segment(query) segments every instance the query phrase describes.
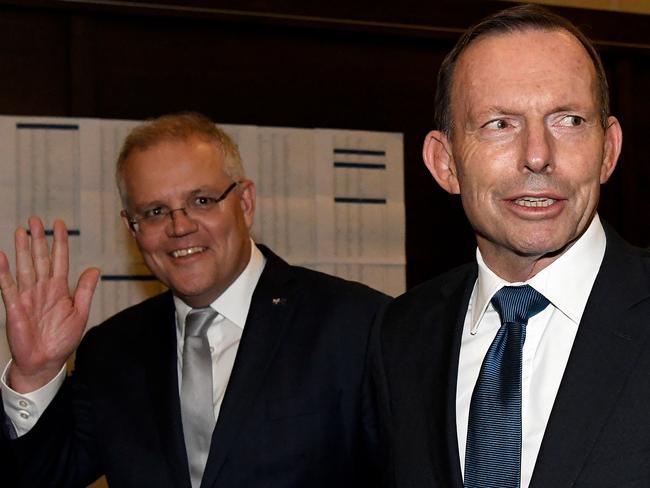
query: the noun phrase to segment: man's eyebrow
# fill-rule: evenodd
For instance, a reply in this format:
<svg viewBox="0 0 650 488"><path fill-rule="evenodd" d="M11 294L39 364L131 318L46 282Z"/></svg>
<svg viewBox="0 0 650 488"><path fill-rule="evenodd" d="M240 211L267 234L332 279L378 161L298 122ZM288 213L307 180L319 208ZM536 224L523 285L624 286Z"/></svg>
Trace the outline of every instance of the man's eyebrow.
<svg viewBox="0 0 650 488"><path fill-rule="evenodd" d="M574 105L562 105L553 108L550 113L564 112L568 112L575 111L579 108Z"/></svg>
<svg viewBox="0 0 650 488"><path fill-rule="evenodd" d="M482 109L472 114L473 118L478 119L484 118L488 118L502 116L515 116L520 114L520 113L504 107L498 105L494 105Z"/></svg>
<svg viewBox="0 0 650 488"><path fill-rule="evenodd" d="M503 116L517 116L522 115L526 112L517 111L500 105L492 105L470 114L473 120ZM558 105L549 110L547 114L553 114L563 112L578 112L582 113L597 112L597 110L591 109L583 104L578 103Z"/></svg>
<svg viewBox="0 0 650 488"><path fill-rule="evenodd" d="M133 207L138 209L155 206L169 206L169 196L163 196L159 197L153 198L149 200L145 200L138 202L133 202ZM203 190L203 187L195 190L190 191L181 196L182 199L185 199L195 195Z"/></svg>
<svg viewBox="0 0 650 488"><path fill-rule="evenodd" d="M582 104L576 103L574 104L567 104L558 106L552 109L549 113L568 112L597 112L597 109L591 109Z"/></svg>
<svg viewBox="0 0 650 488"><path fill-rule="evenodd" d="M132 204L134 209L137 210L141 210L139 209L155 206L165 206L166 204L160 199L152 199L152 200L137 202L133 202Z"/></svg>
<svg viewBox="0 0 650 488"><path fill-rule="evenodd" d="M210 191L216 191L215 189L209 186L205 185L194 189L186 191L181 196L180 194L180 198L185 199L203 192ZM166 205L166 201L169 199L168 195L163 197L159 197L153 199L148 202L144 202L145 206L153 204Z"/></svg>

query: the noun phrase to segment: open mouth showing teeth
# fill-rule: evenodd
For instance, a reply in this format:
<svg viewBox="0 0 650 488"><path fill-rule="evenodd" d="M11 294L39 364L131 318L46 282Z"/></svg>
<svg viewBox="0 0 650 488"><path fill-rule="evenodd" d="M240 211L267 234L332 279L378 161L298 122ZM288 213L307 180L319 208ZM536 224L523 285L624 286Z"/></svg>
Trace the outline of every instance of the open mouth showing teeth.
<svg viewBox="0 0 650 488"><path fill-rule="evenodd" d="M524 198L519 198L513 201L515 204L520 206L527 207L547 207L551 205L557 200L549 198L527 197L522 197Z"/></svg>
<svg viewBox="0 0 650 488"><path fill-rule="evenodd" d="M174 251L171 253L173 257L177 258L179 257L183 257L199 253L204 251L206 249L202 247L192 247L190 248L182 249Z"/></svg>

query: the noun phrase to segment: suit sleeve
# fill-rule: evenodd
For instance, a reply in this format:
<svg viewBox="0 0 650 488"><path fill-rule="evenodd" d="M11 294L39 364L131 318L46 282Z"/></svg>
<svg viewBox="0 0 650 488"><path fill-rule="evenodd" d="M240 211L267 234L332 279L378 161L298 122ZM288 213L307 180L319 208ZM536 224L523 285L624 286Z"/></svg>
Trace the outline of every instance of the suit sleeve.
<svg viewBox="0 0 650 488"><path fill-rule="evenodd" d="M66 379L56 395L33 428L21 437L11 440L3 435L3 448L14 465L15 470L13 486L23 488L70 488L85 487L97 479L101 474L98 459L92 419L90 414L92 411L87 388L84 381L83 362L84 352L82 347L77 354L77 367L74 377Z"/></svg>

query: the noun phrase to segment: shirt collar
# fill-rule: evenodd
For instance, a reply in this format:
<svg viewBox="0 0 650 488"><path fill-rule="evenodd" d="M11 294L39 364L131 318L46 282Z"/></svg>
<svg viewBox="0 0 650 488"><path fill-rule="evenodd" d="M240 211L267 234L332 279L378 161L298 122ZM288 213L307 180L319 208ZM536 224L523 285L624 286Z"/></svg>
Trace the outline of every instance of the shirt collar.
<svg viewBox="0 0 650 488"><path fill-rule="evenodd" d="M586 231L572 246L555 261L525 282L542 294L561 312L577 325L579 324L592 288L604 256L606 244L606 236L597 213ZM501 288L508 285L521 285L525 283L510 283L496 275L485 263L477 247L476 255L479 271L471 314L471 333L475 334L494 294Z"/></svg>
<svg viewBox="0 0 650 488"><path fill-rule="evenodd" d="M251 255L248 264L242 272L228 288L214 301L209 305L221 315L237 326L243 329L245 325L253 294L266 263L266 259L257 247L251 239ZM192 308L184 302L178 296L173 297L177 315L177 323L183 332L186 317Z"/></svg>

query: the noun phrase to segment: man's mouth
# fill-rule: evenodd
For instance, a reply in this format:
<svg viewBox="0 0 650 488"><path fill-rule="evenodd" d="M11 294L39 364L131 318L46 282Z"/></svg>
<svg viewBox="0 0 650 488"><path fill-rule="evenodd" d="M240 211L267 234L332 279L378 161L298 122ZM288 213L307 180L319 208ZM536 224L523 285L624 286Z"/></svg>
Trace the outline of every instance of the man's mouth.
<svg viewBox="0 0 650 488"><path fill-rule="evenodd" d="M557 200L551 198L541 197L522 197L514 200L513 202L517 205L525 207L532 207L539 208L548 207L555 203Z"/></svg>
<svg viewBox="0 0 650 488"><path fill-rule="evenodd" d="M206 248L204 247L195 246L195 247L180 249L171 252L171 255L175 258L184 257L200 253L206 250Z"/></svg>

